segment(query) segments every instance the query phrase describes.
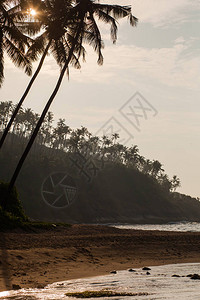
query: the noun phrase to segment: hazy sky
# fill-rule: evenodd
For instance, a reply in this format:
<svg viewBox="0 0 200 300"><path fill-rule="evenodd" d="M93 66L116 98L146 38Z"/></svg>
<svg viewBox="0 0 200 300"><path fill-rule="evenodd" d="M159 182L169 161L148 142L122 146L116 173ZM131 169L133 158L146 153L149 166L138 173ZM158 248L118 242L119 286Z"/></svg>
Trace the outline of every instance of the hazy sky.
<svg viewBox="0 0 200 300"><path fill-rule="evenodd" d="M120 130L121 136L128 145L137 144L141 154L150 159L157 159L163 164L166 171L170 176L178 175L182 183L181 192L199 197L200 193L199 182L200 154L200 46L200 0L122 0L103 1L112 4L132 5L133 14L140 18L137 28L130 27L125 20L119 24L118 45L111 45L108 28L101 26L106 46L104 50L104 65L100 68L96 63L96 57L90 48L87 52L87 63L83 64L81 70L70 70L70 82L66 77L51 110L55 115L55 120L61 117L66 119L66 123L73 128L85 126L93 133L100 132L100 133ZM29 107L39 113L42 109L55 84L59 71L52 58L49 56L41 73L24 106ZM22 71L18 70L6 59L6 79L3 87L0 91L0 101L8 100L17 101L25 88L29 79ZM144 98L133 97L127 104L127 102L138 91Z"/></svg>

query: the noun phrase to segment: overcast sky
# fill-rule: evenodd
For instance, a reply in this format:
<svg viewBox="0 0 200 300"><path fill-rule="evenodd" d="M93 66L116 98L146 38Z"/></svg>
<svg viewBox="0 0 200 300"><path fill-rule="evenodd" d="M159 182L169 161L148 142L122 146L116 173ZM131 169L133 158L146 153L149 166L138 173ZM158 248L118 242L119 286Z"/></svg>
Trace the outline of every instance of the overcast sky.
<svg viewBox="0 0 200 300"><path fill-rule="evenodd" d="M137 144L141 154L150 159L157 159L163 164L166 171L170 176L178 175L182 183L181 192L198 197L200 196L199 180L200 158L200 43L200 0L128 0L119 1L109 0L103 2L113 4L132 5L133 14L138 17L139 21L137 28L130 27L125 20L119 24L118 41L116 45L112 45L109 35L109 29L102 25L102 31L106 46L104 50L104 65L100 68L96 63L96 58L91 49L87 49L87 63L82 65L82 70L70 70L70 82L66 77L51 110L55 115L55 120L61 117L66 119L66 123L73 128L85 126L92 132L107 133L111 130L120 132L123 142L128 145ZM29 107L40 113L54 86L59 73L58 68L51 57L49 57L41 73L24 106ZM3 87L0 91L0 101L11 100L16 103L28 83L28 77L18 70L6 59L6 79ZM133 97L136 92L140 93Z"/></svg>

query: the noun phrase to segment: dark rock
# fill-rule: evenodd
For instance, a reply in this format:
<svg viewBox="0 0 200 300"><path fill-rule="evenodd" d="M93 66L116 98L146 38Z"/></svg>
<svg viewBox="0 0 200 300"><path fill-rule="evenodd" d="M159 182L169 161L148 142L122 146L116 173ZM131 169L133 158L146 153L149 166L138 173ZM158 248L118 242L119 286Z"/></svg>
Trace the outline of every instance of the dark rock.
<svg viewBox="0 0 200 300"><path fill-rule="evenodd" d="M173 277L180 277L180 275L178 275L174 274L174 275L171 276Z"/></svg>
<svg viewBox="0 0 200 300"><path fill-rule="evenodd" d="M147 270L146 275L150 275L150 271L149 273Z"/></svg>
<svg viewBox="0 0 200 300"><path fill-rule="evenodd" d="M24 259L21 255L17 255L16 258L20 260L23 260Z"/></svg>
<svg viewBox="0 0 200 300"><path fill-rule="evenodd" d="M117 274L117 271L114 270L109 273L113 274Z"/></svg>
<svg viewBox="0 0 200 300"><path fill-rule="evenodd" d="M185 277L192 277L194 275L190 274Z"/></svg>
<svg viewBox="0 0 200 300"><path fill-rule="evenodd" d="M130 272L137 272L135 270L131 268L132 269L127 270Z"/></svg>
<svg viewBox="0 0 200 300"><path fill-rule="evenodd" d="M17 290L21 289L21 286L16 284L13 284L12 287L13 290Z"/></svg>
<svg viewBox="0 0 200 300"><path fill-rule="evenodd" d="M38 284L37 285L37 289L45 289L43 288L47 285L40 283Z"/></svg>
<svg viewBox="0 0 200 300"><path fill-rule="evenodd" d="M200 275L198 274L193 274L191 277L191 279L196 280L200 280Z"/></svg>
<svg viewBox="0 0 200 300"><path fill-rule="evenodd" d="M142 270L148 271L152 269L148 267L144 267L143 266Z"/></svg>

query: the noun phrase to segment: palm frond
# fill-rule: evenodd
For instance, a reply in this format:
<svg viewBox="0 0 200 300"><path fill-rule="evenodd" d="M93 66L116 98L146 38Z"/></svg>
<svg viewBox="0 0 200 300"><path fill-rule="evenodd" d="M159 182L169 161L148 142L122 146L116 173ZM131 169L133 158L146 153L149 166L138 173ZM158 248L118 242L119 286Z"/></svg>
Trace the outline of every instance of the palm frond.
<svg viewBox="0 0 200 300"><path fill-rule="evenodd" d="M77 57L73 52L72 57L70 61L70 64L77 69L80 69L81 67L79 60L79 56ZM67 53L69 54L69 52L71 48L71 46L69 44L67 39L65 37L64 41L64 45ZM84 47L81 45L83 49L82 50L84 53ZM78 52L79 54L79 50L78 48Z"/></svg>
<svg viewBox="0 0 200 300"><path fill-rule="evenodd" d="M131 26L135 26L137 25L138 19L132 15L131 10L131 6L127 6L113 5L105 4L93 3L94 11L99 10L100 10L112 16L117 20L117 19L121 19L127 17L129 18L130 24Z"/></svg>
<svg viewBox="0 0 200 300"><path fill-rule="evenodd" d="M34 42L33 43L29 48L26 54L26 57L31 61L36 61L39 57L44 51L47 45L47 35L45 31L44 33L39 36L40 37L35 38ZM50 40L49 42L51 42Z"/></svg>
<svg viewBox="0 0 200 300"><path fill-rule="evenodd" d="M116 20L111 16L107 14L103 11L98 9L98 10L95 11L95 14L98 16L99 20L104 21L102 22L107 23L111 25L111 38L114 44L116 42L117 38L117 34L118 28L116 22Z"/></svg>
<svg viewBox="0 0 200 300"><path fill-rule="evenodd" d="M90 35L91 39L89 41L90 45L92 45L95 51L98 55L98 58L97 62L100 66L101 65L103 64L103 56L101 50L104 48L104 44L101 37L101 34L94 18L92 11L89 11L90 22L88 24L87 28L90 33L92 33L92 35Z"/></svg>
<svg viewBox="0 0 200 300"><path fill-rule="evenodd" d="M61 40L52 40L52 42L50 48L51 52L54 57L54 58L59 66L62 68L65 63L66 63L67 59L66 51L64 50L66 50L63 44L63 38L59 39Z"/></svg>
<svg viewBox="0 0 200 300"><path fill-rule="evenodd" d="M32 67L31 63L26 57L23 52L19 49L6 37L5 36L3 41L4 47L9 57L16 66L24 69L26 74L30 76L32 72Z"/></svg>
<svg viewBox="0 0 200 300"><path fill-rule="evenodd" d="M13 43L22 50L27 46L30 47L28 46L32 43L32 39L28 36L27 36L20 31L16 26L10 26L4 25L3 31L4 29L4 34L8 35L9 39L12 40Z"/></svg>

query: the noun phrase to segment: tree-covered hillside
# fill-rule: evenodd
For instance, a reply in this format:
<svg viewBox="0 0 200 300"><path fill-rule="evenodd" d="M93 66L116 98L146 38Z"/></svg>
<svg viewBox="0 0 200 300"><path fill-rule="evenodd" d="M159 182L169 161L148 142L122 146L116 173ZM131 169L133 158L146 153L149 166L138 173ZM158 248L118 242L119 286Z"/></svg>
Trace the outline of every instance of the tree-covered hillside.
<svg viewBox="0 0 200 300"><path fill-rule="evenodd" d="M165 172L162 165L159 161L146 159L140 154L137 145L128 147L118 143L119 138L117 134L100 137L94 136L84 127L74 130L65 124L65 120L60 119L54 127L53 113L48 113L29 157L25 164L18 180L17 185L25 211L32 219L71 222L161 222L165 222L177 220L187 220L200 221L200 204L198 200L174 192L181 183L176 175L170 180ZM30 109L22 109L13 125L10 134L0 154L0 180L9 181L18 160L33 130L39 116ZM0 102L0 128L1 134L14 108L12 102ZM65 184L61 180L67 174L69 183ZM70 199L72 203L64 203Z"/></svg>

